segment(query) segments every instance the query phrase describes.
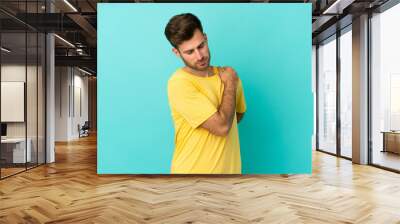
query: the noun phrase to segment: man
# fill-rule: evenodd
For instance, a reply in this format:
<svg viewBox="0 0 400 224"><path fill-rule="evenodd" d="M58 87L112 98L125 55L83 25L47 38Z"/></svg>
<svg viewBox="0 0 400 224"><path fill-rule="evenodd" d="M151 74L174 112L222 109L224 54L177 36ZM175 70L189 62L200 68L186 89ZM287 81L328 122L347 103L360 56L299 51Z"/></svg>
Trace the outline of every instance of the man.
<svg viewBox="0 0 400 224"><path fill-rule="evenodd" d="M171 77L168 82L168 96L175 127L175 148L171 168L171 173L178 174L241 174L241 166L240 148L237 123L241 120L246 110L246 106L241 82L233 69L229 67L215 67L210 65L210 53L207 41L207 37L203 30L200 20L192 14L188 13L173 16L165 27L165 35L173 47L172 51L177 57L181 58L185 65L183 68L179 68Z"/></svg>

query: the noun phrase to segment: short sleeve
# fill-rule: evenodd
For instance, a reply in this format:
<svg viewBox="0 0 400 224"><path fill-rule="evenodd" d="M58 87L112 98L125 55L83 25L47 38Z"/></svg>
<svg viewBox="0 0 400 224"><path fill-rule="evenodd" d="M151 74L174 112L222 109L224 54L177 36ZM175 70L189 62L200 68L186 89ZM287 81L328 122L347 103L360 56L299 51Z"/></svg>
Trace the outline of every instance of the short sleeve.
<svg viewBox="0 0 400 224"><path fill-rule="evenodd" d="M242 87L242 82L240 79L238 85L237 90L236 110L237 113L245 113L246 109L246 104L245 100L243 86Z"/></svg>
<svg viewBox="0 0 400 224"><path fill-rule="evenodd" d="M169 102L171 109L178 113L194 128L198 127L216 112L217 112L217 108L211 103L207 97L197 90L197 89L191 82L187 80L175 79L171 79L168 83L168 96Z"/></svg>

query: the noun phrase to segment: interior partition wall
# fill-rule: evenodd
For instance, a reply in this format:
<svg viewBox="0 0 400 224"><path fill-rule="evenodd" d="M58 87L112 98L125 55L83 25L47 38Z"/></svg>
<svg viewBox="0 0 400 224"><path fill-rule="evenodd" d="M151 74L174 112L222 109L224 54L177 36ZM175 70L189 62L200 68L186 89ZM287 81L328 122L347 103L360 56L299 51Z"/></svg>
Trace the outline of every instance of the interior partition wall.
<svg viewBox="0 0 400 224"><path fill-rule="evenodd" d="M26 13L40 13L44 10L42 6L45 1L19 1L17 5L20 12L16 14L10 13L1 8L7 1L0 3L0 44L1 48L0 65L0 78L1 84L0 88L1 92L0 103L1 138L0 151L0 178L2 179L24 171L42 164L46 162L45 143L45 88L46 90L45 75L46 71L45 67L46 53L45 48L46 42L45 33L32 27L21 20Z"/></svg>

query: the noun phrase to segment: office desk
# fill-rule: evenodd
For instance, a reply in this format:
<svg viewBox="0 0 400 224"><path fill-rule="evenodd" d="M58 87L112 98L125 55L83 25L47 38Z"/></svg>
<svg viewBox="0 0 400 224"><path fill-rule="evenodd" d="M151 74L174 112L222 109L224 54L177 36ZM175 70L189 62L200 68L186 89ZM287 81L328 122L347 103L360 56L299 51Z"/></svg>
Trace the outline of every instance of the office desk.
<svg viewBox="0 0 400 224"><path fill-rule="evenodd" d="M383 133L383 148L382 152L390 152L400 154L400 131L392 132L394 131L384 131L380 133Z"/></svg>
<svg viewBox="0 0 400 224"><path fill-rule="evenodd" d="M6 163L20 163L31 162L31 146L32 142L30 138L27 138L27 149L25 152L25 138L7 138L5 139L1 139L1 155L2 159L5 159Z"/></svg>

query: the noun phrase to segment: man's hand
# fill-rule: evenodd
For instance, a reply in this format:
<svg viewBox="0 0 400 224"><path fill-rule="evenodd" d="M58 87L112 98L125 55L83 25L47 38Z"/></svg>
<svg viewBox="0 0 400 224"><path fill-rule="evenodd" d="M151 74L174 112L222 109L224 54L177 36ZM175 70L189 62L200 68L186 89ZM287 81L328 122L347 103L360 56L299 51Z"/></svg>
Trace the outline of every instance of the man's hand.
<svg viewBox="0 0 400 224"><path fill-rule="evenodd" d="M224 90L222 98L221 104L218 109L218 111L205 121L201 125L201 127L206 129L213 134L219 136L227 136L231 128L234 117L235 112L236 100L236 90L239 80L239 79L235 71L230 67L223 67L219 69L219 74L224 85Z"/></svg>
<svg viewBox="0 0 400 224"><path fill-rule="evenodd" d="M236 88L238 83L239 79L235 70L231 67L220 67L219 70L219 74L222 81L225 85L231 85Z"/></svg>

